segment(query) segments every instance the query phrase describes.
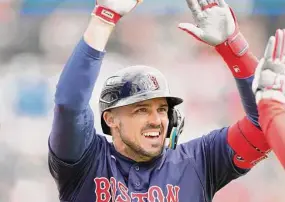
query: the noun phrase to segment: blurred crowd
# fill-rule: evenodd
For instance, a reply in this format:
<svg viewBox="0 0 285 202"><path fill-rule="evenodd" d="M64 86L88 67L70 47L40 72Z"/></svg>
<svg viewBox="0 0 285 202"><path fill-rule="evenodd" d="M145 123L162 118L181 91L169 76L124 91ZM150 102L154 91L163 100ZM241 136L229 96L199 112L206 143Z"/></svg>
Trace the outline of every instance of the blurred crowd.
<svg viewBox="0 0 285 202"><path fill-rule="evenodd" d="M0 202L53 202L58 201L56 186L48 171L47 160L47 142L52 122L54 93L59 76L64 65L76 44L81 38L90 17L94 4L94 0L70 0L66 1L50 0L0 0ZM172 93L183 97L185 101L180 107L186 116L186 127L181 138L181 143L207 133L211 130L235 123L244 114L234 80L221 58L212 48L197 41L177 28L178 22L194 22L184 0L158 0L154 1L146 0L140 7L121 21L113 33L106 49L107 53L91 102L95 115L95 126L100 132L100 124L98 116L98 96L102 83L109 73L128 65L141 64L153 66L161 70L168 79ZM216 195L214 202L283 202L285 198L285 174L275 157L272 153L269 159L263 161L245 176L232 182ZM274 34L276 28L285 28L285 0L227 0L237 14L241 30L250 44L251 50L258 58L262 57L263 52L269 36Z"/></svg>

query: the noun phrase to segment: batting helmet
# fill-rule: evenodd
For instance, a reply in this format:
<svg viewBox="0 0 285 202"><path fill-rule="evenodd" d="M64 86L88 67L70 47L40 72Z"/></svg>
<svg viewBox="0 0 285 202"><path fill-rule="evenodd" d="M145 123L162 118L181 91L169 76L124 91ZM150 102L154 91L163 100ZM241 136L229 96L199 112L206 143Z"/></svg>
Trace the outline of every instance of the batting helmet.
<svg viewBox="0 0 285 202"><path fill-rule="evenodd" d="M182 98L171 96L170 91L166 80L162 73L156 69L151 67L145 66L132 66L121 69L117 72L106 80L100 95L99 105L100 105L101 120L101 124L103 132L110 135L110 129L105 122L103 118L103 114L106 110L119 107L128 105L147 100L155 98L166 97L169 107L169 111L168 115L169 119L169 126L167 136L170 140L171 148L175 148L177 143L177 139L182 131L184 123L184 119L181 115L178 110L173 107L183 102Z"/></svg>

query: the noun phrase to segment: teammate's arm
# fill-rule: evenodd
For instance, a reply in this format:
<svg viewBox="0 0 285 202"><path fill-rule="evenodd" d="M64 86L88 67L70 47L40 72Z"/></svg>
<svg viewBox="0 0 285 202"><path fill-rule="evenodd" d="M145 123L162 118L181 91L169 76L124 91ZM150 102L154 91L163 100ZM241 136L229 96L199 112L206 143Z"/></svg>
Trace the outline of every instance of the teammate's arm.
<svg viewBox="0 0 285 202"><path fill-rule="evenodd" d="M285 114L285 103L283 102L276 101L273 99L264 99L259 102L258 107L260 115L259 121L262 129L269 144L272 148L274 152L284 168L285 170Z"/></svg>
<svg viewBox="0 0 285 202"><path fill-rule="evenodd" d="M259 115L259 121L262 129L268 142L276 155L285 169L285 49L284 51L285 43L285 30L277 30L275 36L270 38L267 45L263 59L260 61L255 73L255 78L253 82L253 91L256 96L256 101L258 105Z"/></svg>

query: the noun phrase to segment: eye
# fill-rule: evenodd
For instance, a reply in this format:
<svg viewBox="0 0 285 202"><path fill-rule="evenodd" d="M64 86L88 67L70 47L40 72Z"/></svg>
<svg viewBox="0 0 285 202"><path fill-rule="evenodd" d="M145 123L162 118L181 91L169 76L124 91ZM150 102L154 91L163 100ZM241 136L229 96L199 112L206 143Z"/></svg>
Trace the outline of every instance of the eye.
<svg viewBox="0 0 285 202"><path fill-rule="evenodd" d="M136 110L136 113L143 113L147 112L147 108L140 108Z"/></svg>
<svg viewBox="0 0 285 202"><path fill-rule="evenodd" d="M158 112L168 112L168 108L164 107L162 107L158 109Z"/></svg>

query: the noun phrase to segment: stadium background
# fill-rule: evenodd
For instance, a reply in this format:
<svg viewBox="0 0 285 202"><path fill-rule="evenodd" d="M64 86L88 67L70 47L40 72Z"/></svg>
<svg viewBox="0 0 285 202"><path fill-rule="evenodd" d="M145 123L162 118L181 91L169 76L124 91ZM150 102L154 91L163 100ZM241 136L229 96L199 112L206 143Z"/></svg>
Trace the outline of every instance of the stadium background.
<svg viewBox="0 0 285 202"><path fill-rule="evenodd" d="M47 160L47 141L51 126L53 107L53 97L58 77L68 57L84 31L94 4L93 0L68 0L64 1L52 0L0 0L0 181L0 202L53 202L58 201L56 187L48 171ZM185 102L181 107L186 115L186 127L181 142L198 137L210 130L231 124L244 115L234 81L222 60L210 47L196 41L176 28L179 22L192 22L191 14L183 0L145 0L144 4L122 20L112 36L107 48L108 53L105 58L99 80L95 88L91 103L96 115L96 125L99 129L98 109L98 92L104 79L109 73L127 65L138 64L143 64L155 66L165 74L169 81L172 92L185 98ZM262 162L247 175L231 183L216 195L214 202L281 202L285 200L285 178L284 171L272 154L271 158ZM251 49L257 57L261 57L269 36L273 34L277 28L285 28L285 0L228 0L227 2L234 8L242 31L250 43Z"/></svg>

